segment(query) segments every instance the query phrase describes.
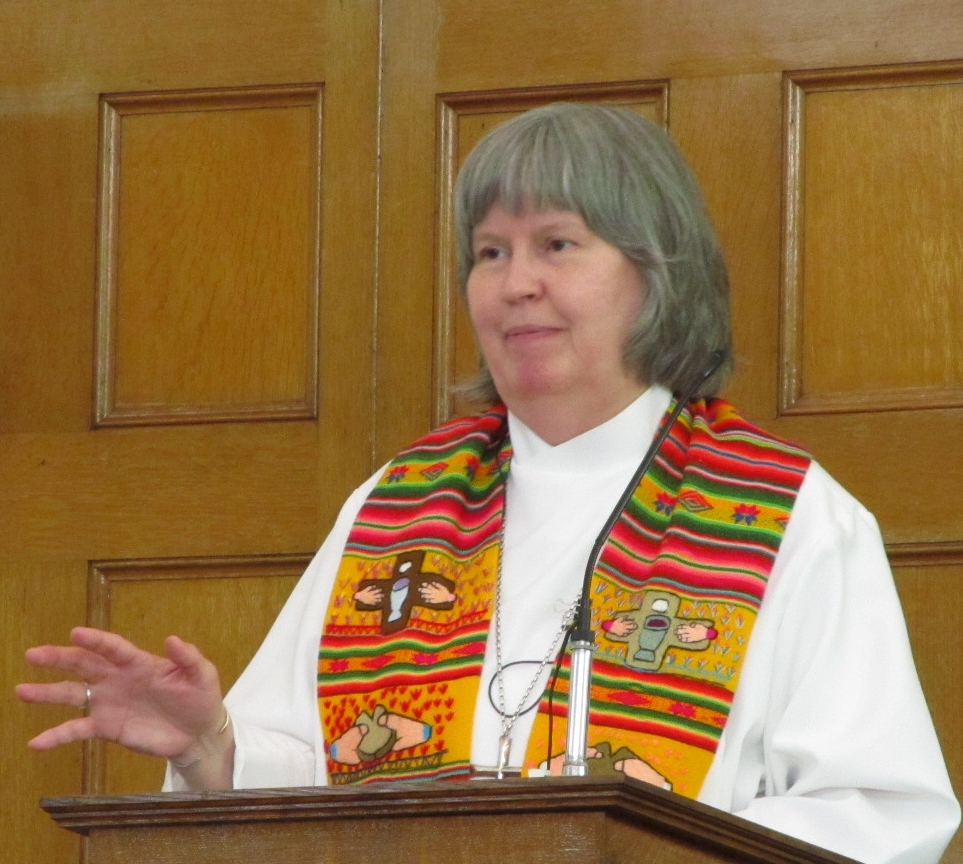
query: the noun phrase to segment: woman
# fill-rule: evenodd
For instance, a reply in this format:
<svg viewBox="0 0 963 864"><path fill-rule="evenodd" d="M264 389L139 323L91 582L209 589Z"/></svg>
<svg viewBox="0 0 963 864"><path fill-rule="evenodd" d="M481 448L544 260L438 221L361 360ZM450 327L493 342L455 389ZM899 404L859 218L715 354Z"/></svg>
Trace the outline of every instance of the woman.
<svg viewBox="0 0 963 864"><path fill-rule="evenodd" d="M871 516L804 453L750 425L715 394L727 373L730 340L726 270L694 179L675 147L658 128L624 108L559 104L531 111L492 131L469 156L456 189L460 279L485 366L469 390L492 408L446 425L412 445L355 492L253 661L222 704L215 669L191 646L171 636L164 659L146 654L116 635L79 628L70 648L41 647L28 652L30 662L71 672L84 682L20 686L21 699L86 706L89 715L55 727L30 742L37 749L87 737L106 738L170 760L169 788L217 788L322 784L400 777L444 777L523 768L558 772L565 731L567 660L550 683L597 535L604 534L589 593L598 640L588 744L593 768L629 774L863 861L937 861L960 819L911 658L902 617L876 525ZM668 434L641 483L631 479L661 427ZM868 690L900 694L881 711ZM609 536L602 531L613 508L621 514ZM873 628L852 627L852 609Z"/></svg>

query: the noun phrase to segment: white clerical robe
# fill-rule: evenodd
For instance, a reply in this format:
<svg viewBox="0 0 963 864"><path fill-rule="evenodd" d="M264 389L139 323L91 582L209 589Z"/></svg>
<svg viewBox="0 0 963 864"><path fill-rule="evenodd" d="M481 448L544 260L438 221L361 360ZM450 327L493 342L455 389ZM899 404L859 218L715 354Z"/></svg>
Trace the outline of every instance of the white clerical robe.
<svg viewBox="0 0 963 864"><path fill-rule="evenodd" d="M865 862L935 863L957 828L960 815L912 659L901 609L875 519L814 462L802 485L759 612L728 721L698 800L763 825ZM666 390L654 386L614 419L561 445L551 447L509 414L513 455L508 480L502 575L502 663L542 660L556 640L564 618L578 594L592 544L652 440L671 398ZM364 500L381 475L380 471L353 494L256 655L225 699L235 724L235 788L322 785L327 781L316 694L318 644L328 599L348 533ZM495 671L494 637L490 635L475 716L471 761L478 766L494 766L502 723L498 707L513 715L530 687L537 662L510 666L504 677L504 704L498 686L489 686ZM510 765L521 765L535 710L515 720ZM527 708L546 685L549 663L524 703ZM170 772L167 788L178 788L177 776Z"/></svg>

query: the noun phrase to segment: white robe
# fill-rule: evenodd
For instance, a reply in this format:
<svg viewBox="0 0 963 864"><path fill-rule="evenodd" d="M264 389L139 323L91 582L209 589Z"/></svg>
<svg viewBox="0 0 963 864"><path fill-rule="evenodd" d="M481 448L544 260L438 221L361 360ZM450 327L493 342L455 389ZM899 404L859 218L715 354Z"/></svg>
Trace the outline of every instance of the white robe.
<svg viewBox="0 0 963 864"><path fill-rule="evenodd" d="M731 713L698 800L763 825L864 862L936 862L956 829L960 815L912 659L901 609L875 519L814 462L800 489L751 638ZM503 566L502 661L541 660L556 639L564 614L578 594L591 545L654 436L671 396L663 388L651 388L616 418L562 445L550 447L510 414L509 421L514 454L508 480ZM381 471L354 492L256 655L225 699L235 724L235 788L322 785L327 782L315 688L318 645L328 599L349 529ZM495 765L501 727L498 688L487 689L495 668L493 636L486 655L473 732L472 762L480 766ZM532 681L534 666L527 664L506 675L505 705L512 714ZM514 723L511 765L520 765L535 713L531 710ZM540 693L550 671L546 666L532 693ZM180 786L172 772L167 788Z"/></svg>

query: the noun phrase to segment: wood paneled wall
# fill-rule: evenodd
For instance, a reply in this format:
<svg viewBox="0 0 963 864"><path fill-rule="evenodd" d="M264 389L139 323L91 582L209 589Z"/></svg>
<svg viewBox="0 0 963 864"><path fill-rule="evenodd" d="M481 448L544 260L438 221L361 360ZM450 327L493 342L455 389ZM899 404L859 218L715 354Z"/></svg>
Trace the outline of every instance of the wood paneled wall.
<svg viewBox="0 0 963 864"><path fill-rule="evenodd" d="M452 269L451 182L463 155L490 124L535 104L562 98L620 101L666 124L697 172L725 248L732 279L738 369L726 394L757 422L804 445L877 515L887 540L923 681L957 786L963 788L963 737L958 728L963 638L946 622L960 605L963 580L963 220L963 6L953 0L759 0L590 4L561 0L548 9L533 0L295 0L149 4L136 0L0 2L0 574L4 783L0 791L0 833L11 856L29 864L77 860L78 840L52 826L35 805L38 797L88 791L139 791L157 783L159 766L108 747L69 747L38 756L23 746L35 731L77 712L25 708L11 698L13 684L29 675L21 655L28 645L64 639L76 623L107 624L153 647L171 630L198 643L218 661L226 686L243 667L349 490L400 446L455 409L450 385L475 363L473 341L458 302ZM946 860L963 862L963 842L957 840Z"/></svg>

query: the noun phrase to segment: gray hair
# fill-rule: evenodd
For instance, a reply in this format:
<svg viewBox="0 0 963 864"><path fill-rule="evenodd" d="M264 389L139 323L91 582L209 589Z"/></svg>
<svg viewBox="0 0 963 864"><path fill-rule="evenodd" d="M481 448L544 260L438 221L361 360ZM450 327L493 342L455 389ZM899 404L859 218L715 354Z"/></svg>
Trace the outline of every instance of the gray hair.
<svg viewBox="0 0 963 864"><path fill-rule="evenodd" d="M593 232L622 251L637 266L647 293L642 311L623 348L624 365L643 383L664 385L679 395L696 386L696 397L716 394L731 370L731 338L727 268L695 177L675 144L661 128L628 108L595 104L555 103L525 112L488 132L471 152L461 170L455 189L458 279L463 296L473 264L472 232L496 202L517 215L526 209L561 209L578 213ZM475 378L459 388L466 396L491 405L499 399L489 372L484 365ZM725 360L717 371L700 384L717 351L725 352Z"/></svg>

